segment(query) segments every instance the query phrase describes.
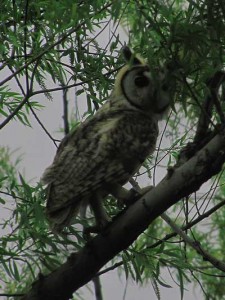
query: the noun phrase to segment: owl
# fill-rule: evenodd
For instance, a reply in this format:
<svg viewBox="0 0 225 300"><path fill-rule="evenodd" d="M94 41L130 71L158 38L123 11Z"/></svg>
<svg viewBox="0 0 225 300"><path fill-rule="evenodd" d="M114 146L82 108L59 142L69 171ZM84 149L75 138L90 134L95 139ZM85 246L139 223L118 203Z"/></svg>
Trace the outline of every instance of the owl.
<svg viewBox="0 0 225 300"><path fill-rule="evenodd" d="M94 214L96 221L96 227L102 228L110 220L103 206L103 201L109 194L125 204L131 196L131 191L127 191L123 186L138 170L146 158L154 151L158 134L158 121L163 113L168 110L170 103L170 95L165 76L162 76L162 72L151 72L150 68L142 59L135 56L127 46L122 49L126 63L117 74L115 81L114 88L108 100L93 116L87 119L79 126L64 137L58 149L52 165L45 170L41 181L47 185L47 199L46 212L53 229L58 232L71 223L73 217L78 213L81 206L89 204Z"/></svg>

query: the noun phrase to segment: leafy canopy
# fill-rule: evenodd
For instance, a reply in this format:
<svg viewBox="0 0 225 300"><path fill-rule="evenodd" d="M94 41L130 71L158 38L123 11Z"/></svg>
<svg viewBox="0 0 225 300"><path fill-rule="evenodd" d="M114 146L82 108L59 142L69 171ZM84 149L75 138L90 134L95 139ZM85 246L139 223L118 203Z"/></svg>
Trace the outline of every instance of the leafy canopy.
<svg viewBox="0 0 225 300"><path fill-rule="evenodd" d="M217 72L224 69L225 23L225 8L223 2L210 0L198 1L167 0L157 1L120 1L24 0L2 0L1 4L0 25L0 99L1 129L15 121L31 126L30 116L34 115L41 125L40 130L41 134L48 134L55 144L58 144L38 118L47 101L53 101L57 94L61 95L64 107L64 132L66 133L80 122L78 111L70 116L68 109L68 99L65 95L65 91L73 91L77 103L85 103L86 111L82 118L87 117L95 112L110 95L115 74L123 63L119 52L125 41L131 45L135 52L146 58L153 69L162 64L166 64L176 72L176 81L172 83L175 93L172 113L166 124L167 142L161 142L165 136L164 130L155 156L146 161L138 177L143 173L154 181L158 165L165 168L174 164L180 150L187 142L192 140L209 91L208 80ZM45 193L40 184L32 185L27 178L18 173L18 162L12 163L11 150L7 149L2 141L0 152L0 204L7 213L7 218L1 218L3 233L0 244L0 267L1 287L8 293L21 293L27 289L40 271L44 273L52 272L74 249L81 249L85 243L82 233L83 220L76 218L76 224L67 229L67 235L57 236L50 232L44 213ZM158 299L160 295L160 286L169 287L162 275L162 268L168 268L171 275L179 283L182 299L186 283L193 280L199 282L206 299L222 299L225 293L223 273L214 269L176 236L169 235L171 230L161 219L157 219L139 238L131 247L116 257L107 267L120 266L121 272L141 283L151 281ZM170 214L180 226L197 223L190 230L191 235L207 250L220 260L224 260L224 230L225 219L224 206L214 211L207 220L207 228L203 227L204 221L200 218L209 208L216 207L224 194L224 176L223 171L214 178L204 191L195 194L177 204L170 210ZM223 119L224 101L220 101L220 109L213 109L209 128L213 129ZM106 200L106 208L112 217L119 211L112 198ZM221 100L225 92L222 86L220 93ZM92 222L91 216L86 222Z"/></svg>

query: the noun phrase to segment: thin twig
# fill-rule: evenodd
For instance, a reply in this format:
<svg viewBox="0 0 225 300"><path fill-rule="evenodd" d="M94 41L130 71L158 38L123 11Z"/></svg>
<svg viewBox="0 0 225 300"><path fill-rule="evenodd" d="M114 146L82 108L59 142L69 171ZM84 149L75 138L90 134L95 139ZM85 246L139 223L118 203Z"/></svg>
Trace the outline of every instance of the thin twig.
<svg viewBox="0 0 225 300"><path fill-rule="evenodd" d="M163 131L160 138L159 145L159 146L156 152L155 161L153 168L153 186L157 185L156 184L155 179L156 181L156 167L158 163L158 159L160 147L164 136L166 130L172 113L172 110L167 118L166 123L164 127ZM164 157L165 157L168 155L166 154Z"/></svg>
<svg viewBox="0 0 225 300"><path fill-rule="evenodd" d="M101 271L96 274L97 276L101 276L101 275L113 270L123 265L124 263L125 262L121 261L117 263L116 263L112 266L105 269Z"/></svg>
<svg viewBox="0 0 225 300"><path fill-rule="evenodd" d="M185 242L186 243L194 249L196 250L196 252L202 256L204 261L208 261L209 262L216 268L224 272L225 272L225 263L219 260L210 254L205 250L202 247L200 243L192 239L179 227L172 221L166 213L163 213L161 216L162 219L182 238Z"/></svg>
<svg viewBox="0 0 225 300"><path fill-rule="evenodd" d="M20 110L27 102L30 97L30 95L26 95L21 102L9 116L7 117L6 118L0 125L0 129L1 129L8 124L11 120L11 119L15 117L16 115Z"/></svg>
<svg viewBox="0 0 225 300"><path fill-rule="evenodd" d="M53 92L59 91L67 89L78 86L83 84L88 83L95 80L95 79L88 80L78 83L76 83L69 85L56 88L50 89L41 90L33 92L29 95L25 96L24 98L14 111L0 124L0 129L1 129L8 124L11 120L18 112L27 102L32 96L39 94ZM119 70L122 67L120 67L106 73L105 76L111 75L113 73ZM35 67L36 68L38 62L36 62ZM15 71L14 75L16 73ZM33 73L34 75L34 72ZM33 76L32 77L33 79ZM31 80L32 82L32 79Z"/></svg>
<svg viewBox="0 0 225 300"><path fill-rule="evenodd" d="M58 148L58 146L56 142L56 141L61 142L58 140L54 139L48 131L40 120L36 113L32 107L32 106L28 100L27 103L27 104L33 115L38 123L44 131L53 142L56 147Z"/></svg>
<svg viewBox="0 0 225 300"><path fill-rule="evenodd" d="M103 300L103 296L102 293L101 284L99 276L97 276L92 279L92 280L94 284L95 292L96 300Z"/></svg>
<svg viewBox="0 0 225 300"><path fill-rule="evenodd" d="M224 114L221 108L221 105L218 100L217 93L218 95L218 90L222 83L224 82L225 78L225 73L221 71L219 71L215 73L213 77L209 79L207 83L206 83L210 91L210 96L209 94L207 98L206 96L205 102L202 108L202 110L197 127L196 134L194 140L195 144L205 136L209 126L212 114L213 105L215 105L217 111L219 116L220 116L221 122L224 122Z"/></svg>
<svg viewBox="0 0 225 300"><path fill-rule="evenodd" d="M5 293L1 293L0 296L5 297L21 297L25 295L26 294L19 293L14 293L16 294L11 293L13 294Z"/></svg>
<svg viewBox="0 0 225 300"><path fill-rule="evenodd" d="M13 74L9 76L0 82L0 86L2 86L3 85L14 77L29 66L31 64L38 60L42 57L47 53L58 45L62 43L65 39L74 33L87 23L85 19L84 21L79 24L74 28L70 29L68 32L63 35L55 42L54 43L49 45L48 43L44 44L42 48L44 50L36 56L31 59L22 66ZM112 5L112 1L104 6L97 12L91 16L90 17L89 19L91 20L92 18L108 8Z"/></svg>
<svg viewBox="0 0 225 300"><path fill-rule="evenodd" d="M68 98L67 100L68 89L64 89L63 92L63 116L64 128L64 132L66 136L69 132L69 128L68 111ZM66 86L64 83L63 86Z"/></svg>
<svg viewBox="0 0 225 300"><path fill-rule="evenodd" d="M183 83L185 84L189 91L192 98L196 103L200 109L202 113L206 119L209 125L210 123L214 129L215 128L216 128L215 124L213 122L208 114L208 113L205 108L205 107L202 106L197 97L193 91L185 76L183 74Z"/></svg>
<svg viewBox="0 0 225 300"><path fill-rule="evenodd" d="M3 191L0 190L0 193L5 195L8 196L9 196L16 200L17 199L19 199L26 202L29 202L27 199L14 195L7 192Z"/></svg>
<svg viewBox="0 0 225 300"><path fill-rule="evenodd" d="M186 233L189 228L190 224L195 225L194 222L196 222L196 220L190 223L186 222L186 225L181 228L180 228L168 217L166 213L162 213L161 218L173 229L175 233L182 237L184 241L198 252L199 254L203 256L204 260L206 260L210 262L213 266L222 271L225 272L225 263L222 262L217 259L204 250L199 243L191 239L184 231L186 231ZM137 183L132 179L130 182L134 188L139 192L140 188ZM225 199L223 202L222 200L222 205L221 204L217 205L217 209L220 208L220 207L225 204ZM215 211L215 207L209 211L212 213ZM202 220L202 216L197 219L201 219ZM208 217L209 212L208 210L207 215ZM163 242L165 239L164 237Z"/></svg>
<svg viewBox="0 0 225 300"><path fill-rule="evenodd" d="M222 201L206 212L194 220L190 222L184 226L181 227L181 228L183 231L191 228L195 225L197 224L204 219L208 217L218 210L222 207L225 206L225 200ZM166 236L155 243L147 247L148 248L153 248L157 247L163 243L176 236L178 234L174 232L170 234L167 234Z"/></svg>
<svg viewBox="0 0 225 300"><path fill-rule="evenodd" d="M78 83L74 83L69 85L59 87L50 89L40 90L33 92L32 91L32 96L39 94L46 93L61 91L67 89L74 87L75 87L88 83L95 81L98 78L94 78L86 80L85 80ZM120 70L122 66L115 69L104 74L102 75L104 76L108 76Z"/></svg>
<svg viewBox="0 0 225 300"><path fill-rule="evenodd" d="M25 96L26 93L25 92L22 85L19 80L17 75L16 77L15 75L15 80L17 84L20 89L23 96ZM14 71L12 66L8 65L7 66L12 73L16 72Z"/></svg>
<svg viewBox="0 0 225 300"><path fill-rule="evenodd" d="M27 20L28 14L29 0L26 0L25 6L24 23L24 31L23 29L24 35L24 51L25 59L25 63L27 63L28 56L27 55ZM29 76L28 67L26 67L25 70L26 89L26 93L29 94Z"/></svg>

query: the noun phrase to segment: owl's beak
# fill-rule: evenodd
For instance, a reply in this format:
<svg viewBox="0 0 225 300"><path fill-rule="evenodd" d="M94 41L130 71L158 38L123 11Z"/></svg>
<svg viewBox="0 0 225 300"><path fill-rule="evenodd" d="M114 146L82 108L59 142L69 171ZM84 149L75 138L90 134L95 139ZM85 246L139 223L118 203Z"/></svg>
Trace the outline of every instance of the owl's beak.
<svg viewBox="0 0 225 300"><path fill-rule="evenodd" d="M169 93L161 90L156 89L154 92L155 105L154 109L156 113L160 114L165 113L170 105L170 97Z"/></svg>

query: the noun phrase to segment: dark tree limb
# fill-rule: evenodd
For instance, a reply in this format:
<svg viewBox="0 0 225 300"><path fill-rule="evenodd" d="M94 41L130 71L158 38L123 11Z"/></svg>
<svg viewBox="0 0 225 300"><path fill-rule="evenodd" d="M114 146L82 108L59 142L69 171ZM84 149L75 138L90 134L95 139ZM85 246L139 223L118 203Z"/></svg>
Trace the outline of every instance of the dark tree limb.
<svg viewBox="0 0 225 300"><path fill-rule="evenodd" d="M180 153L178 161L175 167L178 167L191 158L198 151L208 143L220 130L220 126L215 126L211 120L214 106L220 118L221 123L223 124L225 123L225 119L221 104L218 98L218 91L220 87L225 81L225 72L221 71L217 71L206 83L209 90L209 95L205 99L204 103L201 107L201 113L199 118L195 135L192 143L188 143ZM198 101L191 89L185 77L183 79L196 101ZM209 129L210 123L213 127L213 131Z"/></svg>
<svg viewBox="0 0 225 300"><path fill-rule="evenodd" d="M219 71L214 74L214 76L207 81L206 84L209 90L209 94L208 97L206 97L204 105L203 104L201 115L200 115L198 124L195 137L193 142L197 143L203 139L206 135L208 131L212 114L213 107L214 105L220 118L222 123L224 122L224 115L221 108L221 105L218 99L218 92L219 88L221 85L225 80L225 73L221 71Z"/></svg>
<svg viewBox="0 0 225 300"><path fill-rule="evenodd" d="M100 278L101 277L97 276L92 279L92 280L94 284L95 292L95 294L96 300L103 300L102 290L101 287L101 283Z"/></svg>
<svg viewBox="0 0 225 300"><path fill-rule="evenodd" d="M61 92L63 92L63 115L64 129L64 133L65 135L69 133L70 129L69 131L69 124L68 107L68 100L67 96L68 92L68 89L65 89ZM67 86L63 84L62 87Z"/></svg>
<svg viewBox="0 0 225 300"><path fill-rule="evenodd" d="M164 178L158 185L132 205L120 213L106 229L91 240L86 245L81 251L70 256L68 260L53 272L45 276L43 275L33 284L31 289L22 300L66 300L70 299L75 291L90 281L104 265L120 252L130 246L147 227L159 216L170 207L186 196L198 190L202 184L220 171L225 160L225 134L221 131L190 159Z"/></svg>

